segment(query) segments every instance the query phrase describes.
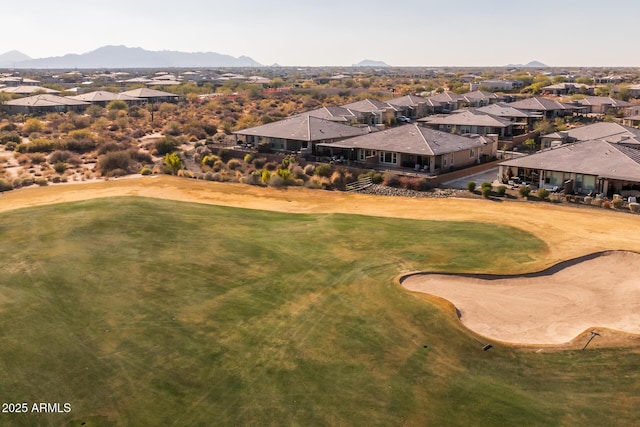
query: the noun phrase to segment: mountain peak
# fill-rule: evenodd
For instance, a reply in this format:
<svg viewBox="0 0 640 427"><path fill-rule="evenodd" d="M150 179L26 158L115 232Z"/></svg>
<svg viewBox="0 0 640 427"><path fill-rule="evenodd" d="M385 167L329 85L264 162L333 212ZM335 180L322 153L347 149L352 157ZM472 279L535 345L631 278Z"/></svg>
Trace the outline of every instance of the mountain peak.
<svg viewBox="0 0 640 427"><path fill-rule="evenodd" d="M354 66L361 67L389 67L389 65L382 61L371 60L365 59L358 63L359 64L354 64Z"/></svg>
<svg viewBox="0 0 640 427"><path fill-rule="evenodd" d="M245 67L262 66L251 58L244 56L236 57L210 52L204 52L191 53L165 50L159 51L151 51L138 47L129 47L122 45L106 45L89 52L81 54L68 54L63 56L34 59L26 58L20 61L16 61L12 66L19 68L56 68L60 69L73 68L83 68L87 69L98 68L151 68L174 67L178 68L219 67Z"/></svg>
<svg viewBox="0 0 640 427"><path fill-rule="evenodd" d="M27 60L31 59L29 56L23 53L16 50L13 50L0 55L0 67L13 67L16 63Z"/></svg>

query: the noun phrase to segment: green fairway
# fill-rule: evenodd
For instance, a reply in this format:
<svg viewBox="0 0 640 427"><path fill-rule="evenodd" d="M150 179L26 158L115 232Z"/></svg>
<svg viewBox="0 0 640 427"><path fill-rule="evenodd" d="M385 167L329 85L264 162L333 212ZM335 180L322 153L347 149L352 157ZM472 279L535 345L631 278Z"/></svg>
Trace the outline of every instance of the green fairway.
<svg viewBox="0 0 640 427"><path fill-rule="evenodd" d="M248 210L139 198L116 198L24 209L0 215L0 392L3 402L70 402L71 413L0 414L0 425L129 425L133 426L288 425L435 425L485 426L518 425L635 425L640 418L640 359L636 350L620 349L540 353L519 351L496 344L489 352L447 311L396 286L391 279L400 273L416 270L507 273L512 263L527 264L545 258L546 244L522 230L485 224L421 221L334 214L304 215Z"/></svg>

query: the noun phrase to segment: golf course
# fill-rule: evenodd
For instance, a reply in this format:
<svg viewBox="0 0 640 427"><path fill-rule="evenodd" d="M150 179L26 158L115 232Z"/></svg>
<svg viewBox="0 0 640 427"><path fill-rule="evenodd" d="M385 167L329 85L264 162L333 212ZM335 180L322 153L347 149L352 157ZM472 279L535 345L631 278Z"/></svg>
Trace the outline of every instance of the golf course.
<svg viewBox="0 0 640 427"><path fill-rule="evenodd" d="M413 273L511 275L539 272L568 260L604 251L640 252L640 216L625 212L560 204L470 199L409 199L296 188L280 189L155 176L139 178L23 189L0 194L0 387L3 404L69 403L70 411L0 413L0 425L105 426L327 426L576 426L632 426L640 423L640 336L594 324L571 339L545 344L511 343L469 329L450 300L402 286L399 278ZM614 288L619 279L614 270L604 279ZM583 351L593 329L599 333Z"/></svg>

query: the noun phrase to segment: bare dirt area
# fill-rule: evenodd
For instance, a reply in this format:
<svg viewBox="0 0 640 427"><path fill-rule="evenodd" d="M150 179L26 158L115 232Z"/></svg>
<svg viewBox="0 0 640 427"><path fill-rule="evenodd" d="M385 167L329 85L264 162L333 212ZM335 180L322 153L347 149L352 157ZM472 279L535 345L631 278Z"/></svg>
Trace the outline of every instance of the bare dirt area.
<svg viewBox="0 0 640 427"><path fill-rule="evenodd" d="M539 273L519 277L507 276L469 276L434 274L420 274L412 275L403 280L402 285L409 290L428 293L445 299L453 303L458 310L461 321L470 329L488 338L510 343L527 344L558 344L567 343L585 331L600 328L605 328L633 334L640 334L640 280L635 269L629 267L640 265L640 253L613 251L571 261L563 266Z"/></svg>
<svg viewBox="0 0 640 427"><path fill-rule="evenodd" d="M534 203L455 198L406 198L356 194L291 187L284 189L266 188L240 184L220 183L164 176L149 176L136 179L126 179L22 189L0 194L0 212L24 207L116 196L140 196L245 208L297 213L341 213L428 220L469 221L510 225L530 232L546 242L548 250L543 259L532 259L531 262L513 265L512 274L528 273L543 270L561 262L602 251L619 250L640 252L640 215L610 210L583 209L546 203ZM557 306L573 305L586 308L606 297L597 296L597 282L619 286L624 281L627 303L635 302L635 312L640 305L636 280L633 275L624 278L625 271L637 273L636 266L640 265L638 255L626 255L621 259L611 255L582 265L576 264L569 272L566 280L573 281L578 288L573 291L562 281L557 294L525 280L522 294L514 293L511 304L519 300L535 301L536 308L541 300L555 300ZM551 343L565 342L587 327L598 326L598 321L586 320L567 333L563 327L546 327L548 336L553 336ZM515 308L501 318L503 323L518 323L514 317ZM518 334L517 339L507 336L494 337L511 342L527 342ZM464 311L462 319L465 323L474 316L469 308L462 307ZM476 296L476 300L496 305L495 296L481 299ZM606 312L601 306L594 304L592 310ZM587 278L590 287L579 290ZM639 331L625 326L625 331L635 333ZM486 318L474 322L491 324ZM628 318L629 322L640 323L640 319ZM534 342L548 342L544 337ZM490 332L496 326L486 326ZM608 326L618 328L617 322Z"/></svg>

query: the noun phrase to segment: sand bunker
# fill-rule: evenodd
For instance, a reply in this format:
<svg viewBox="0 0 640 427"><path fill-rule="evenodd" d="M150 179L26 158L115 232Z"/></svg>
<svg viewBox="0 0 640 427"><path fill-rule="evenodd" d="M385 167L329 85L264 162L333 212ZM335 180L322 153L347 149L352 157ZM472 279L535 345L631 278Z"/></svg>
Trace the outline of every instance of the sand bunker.
<svg viewBox="0 0 640 427"><path fill-rule="evenodd" d="M458 310L463 324L472 330L486 337L506 342L524 344L559 344L568 342L589 328L603 327L640 335L640 254L631 252L608 251L566 262L539 273L515 276L427 274L410 275L402 280L402 285L409 290L427 293L443 298L453 303Z"/></svg>

